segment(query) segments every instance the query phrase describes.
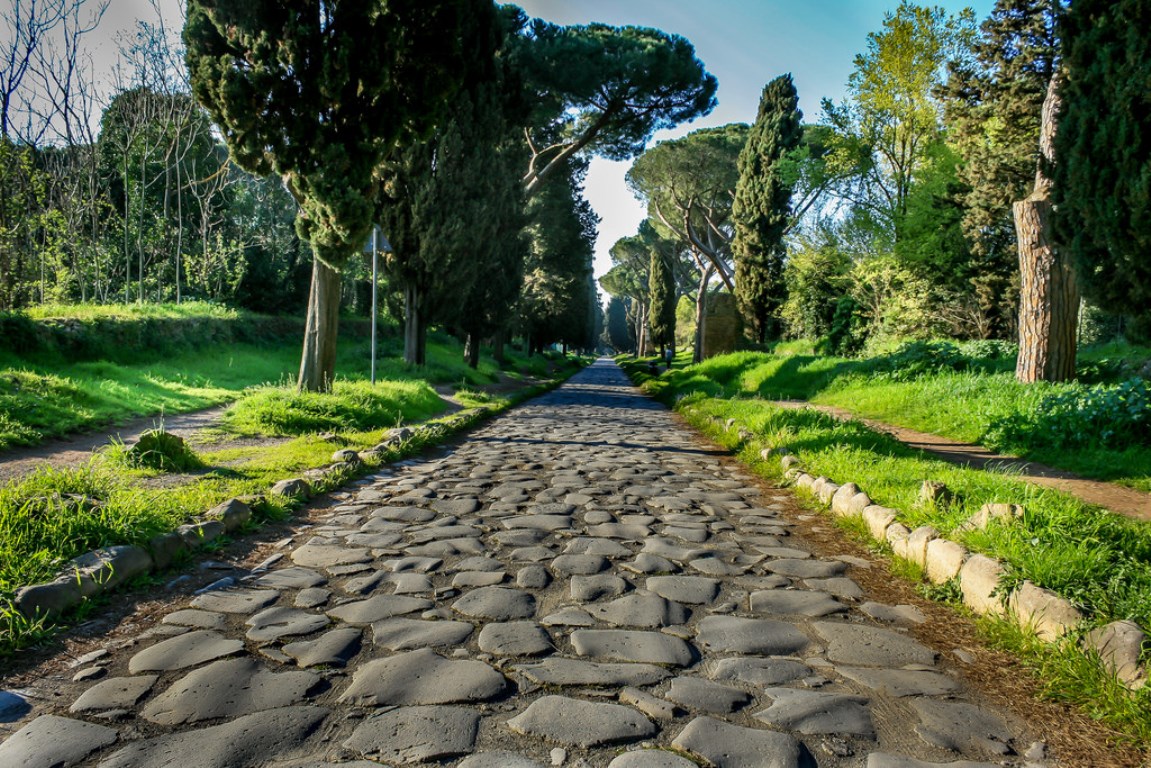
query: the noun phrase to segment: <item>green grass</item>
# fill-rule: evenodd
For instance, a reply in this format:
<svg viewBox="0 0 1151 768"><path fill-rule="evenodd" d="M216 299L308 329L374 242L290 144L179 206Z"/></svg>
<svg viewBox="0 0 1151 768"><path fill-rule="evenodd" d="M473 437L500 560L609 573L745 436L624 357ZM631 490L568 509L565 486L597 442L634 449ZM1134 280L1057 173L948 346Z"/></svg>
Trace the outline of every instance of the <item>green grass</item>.
<svg viewBox="0 0 1151 768"><path fill-rule="evenodd" d="M899 521L912 528L928 524L970 549L1004 561L1012 584L1026 578L1071 600L1083 609L1088 619L1083 629L1126 618L1151 629L1151 527L1092 507L1062 493L1030 485L1008 475L962 468L931 458L855 421L844 422L813 410L786 410L755 399L716 399L697 395L680 400L678 407L692 423L738 455L761 474L782 481L782 469L777 460L761 461L759 454L764 447L785 447L797 454L806 472L860 485L876 503L899 510ZM1052 695L1083 705L1094 715L1138 741L1151 732L1151 702L1146 691L1132 696L1110 680L1074 646L1079 633L1050 651L1017 633L1010 645L1041 673ZM1010 523L994 523L985 531L960 531L957 527L987 502L1018 503L1026 508L1023 519ZM923 480L943 481L955 494L955 500L947 506L924 505L918 497ZM738 436L741 428L755 436L745 443ZM917 569L906 569L909 578L922 578ZM947 586L934 597L953 597ZM735 419L735 427L725 430L727 419Z"/></svg>
<svg viewBox="0 0 1151 768"><path fill-rule="evenodd" d="M189 301L180 303L77 304L48 304L27 308L21 312L33 319L76 319L80 320L109 319L129 320L144 318L163 319L210 318L231 319L253 315L253 313L203 301Z"/></svg>

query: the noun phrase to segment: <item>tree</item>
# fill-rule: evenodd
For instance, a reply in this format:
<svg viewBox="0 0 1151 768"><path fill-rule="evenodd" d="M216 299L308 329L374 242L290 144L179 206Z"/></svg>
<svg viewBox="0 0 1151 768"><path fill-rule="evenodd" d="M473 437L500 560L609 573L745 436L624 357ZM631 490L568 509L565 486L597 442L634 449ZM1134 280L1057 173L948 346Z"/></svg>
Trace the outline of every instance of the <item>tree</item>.
<svg viewBox="0 0 1151 768"><path fill-rule="evenodd" d="M957 198L962 204L962 230L970 248L971 266L968 280L979 311L989 325L988 331L1005 336L1016 333L1015 309L1018 303L1018 258L1012 208L1014 202L1026 196L1032 188L1038 153L1041 110L1049 82L1059 59L1058 20L1064 0L998 0L989 17L982 24L972 47L973 56L950 62L947 82L941 89L948 143L959 153L958 180L964 186Z"/></svg>
<svg viewBox="0 0 1151 768"><path fill-rule="evenodd" d="M1038 381L1064 381L1074 377L1077 339L1076 335L1080 296L1078 282L1069 253L1054 242L1052 228L1053 211L1051 169L1055 159L1055 143L1063 77L1057 69L1050 83L1043 107L1039 158L1033 191L1027 199L1016 202L1014 212L1019 248L1019 261L1021 276L1021 300L1019 316L1019 351L1016 370L1017 379L1026 383Z"/></svg>
<svg viewBox="0 0 1151 768"><path fill-rule="evenodd" d="M380 185L378 171L397 146L429 131L457 89L464 63L460 55L459 32L463 15L487 11L485 0L375 0L302 0L289 6L272 0L237 3L224 0L189 0L184 36L193 92L220 128L234 161L251 173L280 175L301 208L296 223L300 238L310 243L315 258L298 388L323 392L334 379L341 269L368 238Z"/></svg>
<svg viewBox="0 0 1151 768"><path fill-rule="evenodd" d="M854 69L848 81L849 99L839 106L825 99L823 106L828 124L836 131L836 140L830 161L850 182L839 186L839 195L855 206L864 207L887 232L891 242L897 241L911 188L931 144L938 139L940 131L940 106L933 93L942 80L945 63L968 57L975 19L969 8L952 18L940 7L920 7L903 0L895 11L885 15L882 31L869 34L867 52L856 56Z"/></svg>
<svg viewBox="0 0 1151 768"><path fill-rule="evenodd" d="M1146 34L1151 18L1151 5L1144 0L1117 0L1105 3L1097 0L1075 0L1065 20L1066 77L1054 148L1053 193L1056 246L1074 261L1081 276L1084 292L1102 307L1114 312L1136 315L1147 332L1151 316L1151 145L1148 86L1151 75L1151 42Z"/></svg>
<svg viewBox="0 0 1151 768"><path fill-rule="evenodd" d="M674 262L677 242L659 238L650 224L645 223L652 236L649 240L650 259L649 280L650 309L648 322L650 331L651 344L658 346L661 352L666 348L674 349L675 339L677 296Z"/></svg>
<svg viewBox="0 0 1151 768"><path fill-rule="evenodd" d="M569 159L580 153L594 154L621 161L640 153L654 132L709 113L716 104L717 81L696 57L693 46L685 38L658 30L634 26L616 27L600 24L561 26L537 19L529 20L520 12L522 28L515 56L538 110L527 136L532 155L524 181L528 195L534 195L547 177L563 168Z"/></svg>
<svg viewBox="0 0 1151 768"><path fill-rule="evenodd" d="M613 295L608 304L605 333L608 341L612 348L618 352L635 352L635 340L632 334L633 328L627 319L628 310L626 299Z"/></svg>
<svg viewBox="0 0 1151 768"><path fill-rule="evenodd" d="M778 312L787 296L783 276L786 251L783 240L790 223L792 186L782 164L787 154L799 146L802 136L802 114L798 107L798 95L790 75L783 75L768 83L763 90L756 121L752 126L738 162L739 176L735 189L731 215L734 233L732 248L736 264L736 295L746 327L759 344L778 335Z"/></svg>

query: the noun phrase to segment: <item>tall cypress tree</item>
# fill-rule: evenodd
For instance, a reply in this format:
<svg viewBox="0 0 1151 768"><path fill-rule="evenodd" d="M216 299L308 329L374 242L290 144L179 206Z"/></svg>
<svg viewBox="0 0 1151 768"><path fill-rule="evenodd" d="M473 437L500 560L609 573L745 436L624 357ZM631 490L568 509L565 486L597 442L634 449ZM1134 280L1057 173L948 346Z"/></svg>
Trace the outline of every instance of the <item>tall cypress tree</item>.
<svg viewBox="0 0 1151 768"><path fill-rule="evenodd" d="M379 190L377 172L397 146L431 129L459 85L463 64L459 55L461 14L490 0L301 0L288 4L275 0L188 0L184 40L193 93L220 127L234 161L256 175L279 174L300 205L296 231L311 244L315 259L299 381L300 389L327 390L334 378L341 270L367 239Z"/></svg>
<svg viewBox="0 0 1151 768"><path fill-rule="evenodd" d="M1144 324L1151 319L1151 185L1151 36L1151 3L1147 0L1075 0L1066 18L1064 34L1067 75L1055 144L1056 162L1053 172L1056 240L1070 252L1078 266L1083 288L1100 306L1137 316Z"/></svg>
<svg viewBox="0 0 1151 768"><path fill-rule="evenodd" d="M641 235L648 234L650 252L649 285L650 306L648 318L651 344L661 347L674 346L676 318L675 314L677 297L673 263L675 252L675 243L659 237L649 222L645 221L641 226Z"/></svg>
<svg viewBox="0 0 1151 768"><path fill-rule="evenodd" d="M746 325L754 340L760 343L778 334L778 311L787 297L783 277L785 250L783 240L788 224L792 184L785 178L780 162L788 152L798 146L802 135L802 114L798 107L798 95L790 75L783 75L768 83L763 92L757 117L738 162L739 180L736 186L732 215L735 231L732 247L736 263L736 296Z"/></svg>

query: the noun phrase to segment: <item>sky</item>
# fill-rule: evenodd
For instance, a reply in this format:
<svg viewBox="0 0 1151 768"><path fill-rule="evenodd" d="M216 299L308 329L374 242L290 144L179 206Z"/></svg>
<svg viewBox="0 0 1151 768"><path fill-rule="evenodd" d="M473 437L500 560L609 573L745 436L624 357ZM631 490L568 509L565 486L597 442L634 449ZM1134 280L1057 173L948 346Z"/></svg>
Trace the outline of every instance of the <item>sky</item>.
<svg viewBox="0 0 1151 768"><path fill-rule="evenodd" d="M880 30L886 13L898 7L898 0L651 0L521 0L517 3L533 16L564 24L602 23L653 27L681 35L693 43L698 57L719 82L718 105L710 115L672 130L656 133L655 141L682 136L693 129L754 121L763 85L781 74L792 73L806 122L818 122L822 98L842 101L855 56L865 50L868 33ZM585 195L601 218L596 248L595 276L600 277L611 267L609 248L620 238L635 234L646 212L628 190L623 180L631 162L614 162L593 158L586 183ZM994 0L931 0L953 14L970 6L980 21L989 16Z"/></svg>
<svg viewBox="0 0 1151 768"><path fill-rule="evenodd" d="M518 4L531 15L562 24L600 23L654 27L684 36L694 44L698 58L719 81L718 106L709 116L656 135L654 141L679 137L695 129L754 120L763 86L778 75L791 72L800 97L800 106L808 123L820 120L822 98L842 101L855 56L864 50L868 33L880 30L885 14L897 8L899 0L650 0L519 0ZM645 215L643 207L629 192L623 180L631 162L615 162L593 158L586 183L586 197L601 218L596 248L595 272L598 278L611 267L609 249L618 239L634 234ZM154 23L159 11L166 26L177 30L182 23L182 0L111 0L100 25L89 40L98 68L112 68L118 41L131 34L140 18ZM989 16L994 0L930 0L952 13L971 6L980 20Z"/></svg>

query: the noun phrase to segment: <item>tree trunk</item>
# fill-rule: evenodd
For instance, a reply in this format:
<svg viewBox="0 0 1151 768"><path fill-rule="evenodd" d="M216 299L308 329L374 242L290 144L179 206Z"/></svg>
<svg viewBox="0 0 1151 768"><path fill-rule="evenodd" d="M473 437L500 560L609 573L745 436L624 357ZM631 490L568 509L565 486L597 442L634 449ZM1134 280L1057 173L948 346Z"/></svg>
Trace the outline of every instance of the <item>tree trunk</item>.
<svg viewBox="0 0 1151 768"><path fill-rule="evenodd" d="M704 336L708 287L712 271L710 266L702 271L697 293L696 306L696 320L695 343L693 354L693 362L698 363L703 361Z"/></svg>
<svg viewBox="0 0 1151 768"><path fill-rule="evenodd" d="M1028 198L1014 203L1014 215L1018 241L1021 287L1019 319L1019 352L1016 371L1017 380L1026 383L1038 381L1065 381L1075 377L1077 330L1080 296L1077 278L1073 267L1066 255L1061 253L1052 240L1051 220L1052 206L1050 198L1051 182L1048 170L1054 161L1053 145L1056 129L1061 75L1057 71L1050 82L1042 112L1039 161L1034 191Z"/></svg>
<svg viewBox="0 0 1151 768"><path fill-rule="evenodd" d="M507 331L501 328L495 334L493 340L493 356L497 363L501 365L505 364L507 360L505 350Z"/></svg>
<svg viewBox="0 0 1151 768"><path fill-rule="evenodd" d="M407 364L414 365L423 365L426 358L425 352L424 333L425 328L421 312L421 297L417 288L410 285L404 288L405 304L404 350L404 359Z"/></svg>
<svg viewBox="0 0 1151 768"><path fill-rule="evenodd" d="M325 392L330 391L334 379L336 356L341 282L341 274L315 258L308 304L306 326L300 372L297 387L298 391Z"/></svg>
<svg viewBox="0 0 1151 768"><path fill-rule="evenodd" d="M464 354L467 365L473 369L478 369L480 354L480 339L475 333L469 333L466 338Z"/></svg>

